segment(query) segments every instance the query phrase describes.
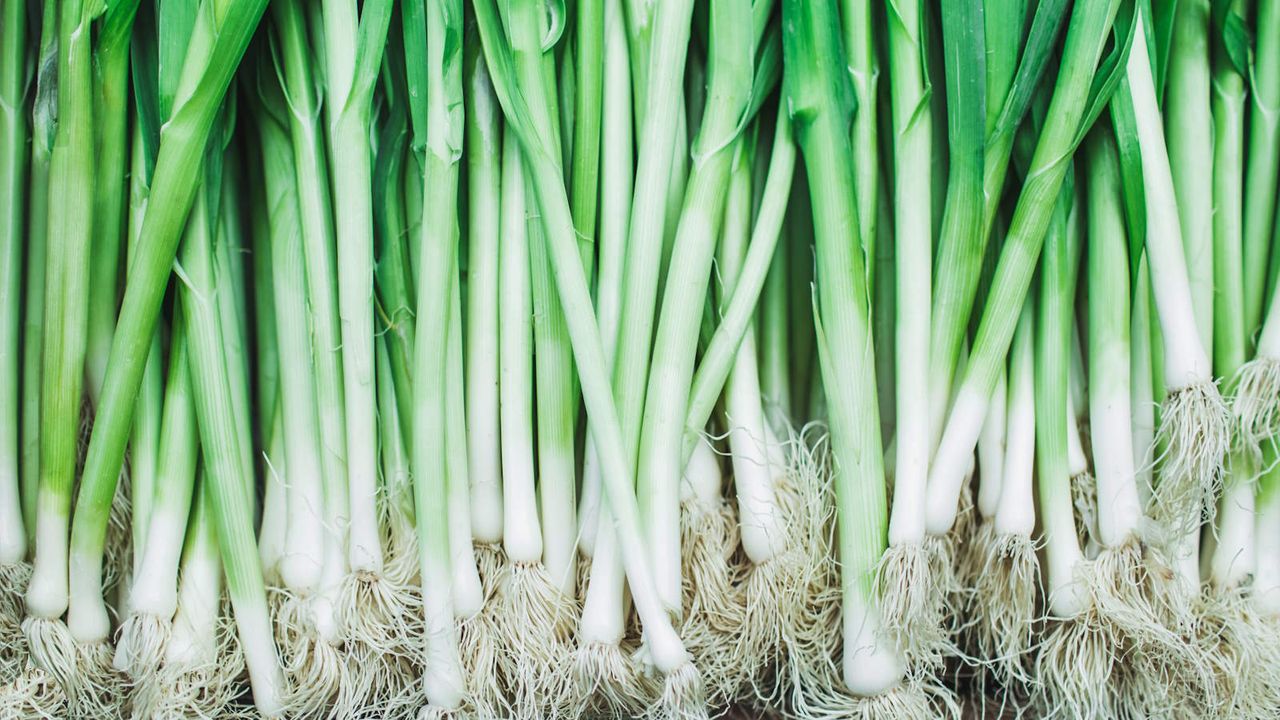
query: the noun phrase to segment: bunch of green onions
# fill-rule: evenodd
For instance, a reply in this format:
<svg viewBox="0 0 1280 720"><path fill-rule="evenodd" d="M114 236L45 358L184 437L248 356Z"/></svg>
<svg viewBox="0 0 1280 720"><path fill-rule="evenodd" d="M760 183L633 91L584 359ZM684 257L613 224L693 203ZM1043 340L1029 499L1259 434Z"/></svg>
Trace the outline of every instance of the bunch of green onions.
<svg viewBox="0 0 1280 720"><path fill-rule="evenodd" d="M564 718L597 717L961 718L989 710L1045 718L1272 717L1280 694L1280 0L575 0L198 0L0 0L0 718Z"/></svg>

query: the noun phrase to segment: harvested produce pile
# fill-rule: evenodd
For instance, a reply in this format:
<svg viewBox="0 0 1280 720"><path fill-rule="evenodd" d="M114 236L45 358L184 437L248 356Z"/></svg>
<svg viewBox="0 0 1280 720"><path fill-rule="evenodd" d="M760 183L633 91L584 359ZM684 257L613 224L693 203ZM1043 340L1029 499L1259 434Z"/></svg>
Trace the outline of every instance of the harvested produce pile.
<svg viewBox="0 0 1280 720"><path fill-rule="evenodd" d="M1280 688L1280 0L0 0L0 718L421 718L738 717L906 719L1015 716L1042 718L1275 718Z"/></svg>

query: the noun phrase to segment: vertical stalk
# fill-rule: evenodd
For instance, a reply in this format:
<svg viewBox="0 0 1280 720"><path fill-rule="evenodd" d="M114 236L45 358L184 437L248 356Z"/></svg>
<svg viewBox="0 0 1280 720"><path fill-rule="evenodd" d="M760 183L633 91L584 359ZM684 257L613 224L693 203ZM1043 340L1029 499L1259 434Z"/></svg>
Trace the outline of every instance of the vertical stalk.
<svg viewBox="0 0 1280 720"><path fill-rule="evenodd" d="M27 542L20 497L20 456L19 433L22 390L19 373L22 357L22 290L27 161L28 121L24 113L27 84L26 2L5 2L0 19L0 568L25 560Z"/></svg>
<svg viewBox="0 0 1280 720"><path fill-rule="evenodd" d="M1214 320L1214 195L1213 190L1214 142L1214 119L1211 112L1212 85L1210 28L1211 0L1180 0L1176 5L1172 41L1174 50L1169 55L1167 98L1162 107L1167 138L1168 160L1173 175L1179 219L1197 329L1204 347L1213 348Z"/></svg>

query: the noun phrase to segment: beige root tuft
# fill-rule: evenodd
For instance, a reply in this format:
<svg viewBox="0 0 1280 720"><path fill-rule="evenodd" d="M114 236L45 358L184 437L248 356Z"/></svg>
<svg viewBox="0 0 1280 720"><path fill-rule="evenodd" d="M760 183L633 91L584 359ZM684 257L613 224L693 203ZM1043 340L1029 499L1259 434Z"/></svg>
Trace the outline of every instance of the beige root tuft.
<svg viewBox="0 0 1280 720"><path fill-rule="evenodd" d="M149 614L134 614L122 625L117 634L116 652L114 663L116 669L135 679L154 672L160 665L170 634L172 625L169 619Z"/></svg>
<svg viewBox="0 0 1280 720"><path fill-rule="evenodd" d="M1026 690L1033 682L1029 666L1034 645L1034 631L1041 619L1037 603L1040 571L1036 545L1030 536L1014 533L995 533L986 544L984 562L977 576L969 608L972 619L970 629L979 657L1000 683Z"/></svg>
<svg viewBox="0 0 1280 720"><path fill-rule="evenodd" d="M1201 520L1211 521L1216 508L1216 499L1222 485L1222 465L1233 439L1235 422L1215 384L1211 382L1202 382L1171 392L1162 406L1156 446L1167 448L1156 461L1161 480L1154 488L1150 506L1157 526L1167 536L1158 538L1163 545L1199 526Z"/></svg>
<svg viewBox="0 0 1280 720"><path fill-rule="evenodd" d="M1241 430L1247 441L1254 445L1268 441L1280 434L1280 358L1258 357L1239 368L1232 401L1232 408L1241 423Z"/></svg>
<svg viewBox="0 0 1280 720"><path fill-rule="evenodd" d="M574 704L569 675L566 671L577 612L575 600L562 594L541 563L510 563L498 596L498 611L493 617L499 645L498 667L508 692L513 718L534 718L553 717L564 714Z"/></svg>
<svg viewBox="0 0 1280 720"><path fill-rule="evenodd" d="M1033 695L1044 719L1107 720L1113 705L1109 681L1117 664L1118 640L1109 630L1093 608L1077 616L1051 622L1041 641L1035 662L1036 683Z"/></svg>
<svg viewBox="0 0 1280 720"><path fill-rule="evenodd" d="M736 654L745 619L745 601L740 588L732 580L739 572L735 566L740 560L735 553L738 543L737 520L733 504L722 500L710 508L694 497L682 502L681 516L682 590L685 615L680 629L682 638L698 669L711 683L704 689L709 703L716 706L727 704L737 693L741 669L746 660Z"/></svg>
<svg viewBox="0 0 1280 720"><path fill-rule="evenodd" d="M608 716L635 717L641 715L657 695L658 689L653 687L652 678L642 674L634 659L619 644L594 643L577 647L572 658L572 670L577 698L576 716L583 717Z"/></svg>

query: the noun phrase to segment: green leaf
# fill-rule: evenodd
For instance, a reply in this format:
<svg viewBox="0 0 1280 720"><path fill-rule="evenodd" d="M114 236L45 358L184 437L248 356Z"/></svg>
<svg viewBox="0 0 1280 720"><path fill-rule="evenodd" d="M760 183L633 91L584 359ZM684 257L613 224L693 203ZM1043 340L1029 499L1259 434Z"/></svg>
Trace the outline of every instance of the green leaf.
<svg viewBox="0 0 1280 720"><path fill-rule="evenodd" d="M948 123L949 154L953 163L962 159L971 164L979 191L982 185L985 140L986 102L986 48L984 7L982 0L949 0L941 4L941 18L943 30L943 44L946 60L945 74Z"/></svg>
<svg viewBox="0 0 1280 720"><path fill-rule="evenodd" d="M1146 226L1146 211L1141 152L1138 140L1136 122L1129 85L1126 79L1119 86L1110 106L1110 114L1119 153L1120 171L1125 218L1129 243L1131 281L1135 283L1141 255L1145 246Z"/></svg>
<svg viewBox="0 0 1280 720"><path fill-rule="evenodd" d="M159 113L162 123L169 119L173 111L173 104L195 25L200 3L189 0L157 0L156 33L158 40L157 53L158 69Z"/></svg>
<svg viewBox="0 0 1280 720"><path fill-rule="evenodd" d="M1253 37L1247 21L1240 13L1242 3L1237 0L1214 0L1212 7L1214 26L1220 35L1218 39L1227 57L1239 74L1246 77L1250 77L1252 64Z"/></svg>
<svg viewBox="0 0 1280 720"><path fill-rule="evenodd" d="M358 29L358 35L352 89L347 99L347 104L358 103L366 108L369 104L383 59L394 3L390 0L367 0L362 5Z"/></svg>
<svg viewBox="0 0 1280 720"><path fill-rule="evenodd" d="M157 42L156 19L153 5L149 3L137 14L131 39L131 55L130 59L133 95L143 146L147 184L149 185L160 143L160 130L163 123L160 110L159 65Z"/></svg>
<svg viewBox="0 0 1280 720"><path fill-rule="evenodd" d="M547 32L542 42L543 53L549 51L557 45L562 37L565 27L567 14L564 0L545 0L546 10L548 17L548 27Z"/></svg>
<svg viewBox="0 0 1280 720"><path fill-rule="evenodd" d="M1067 16L1070 4L1067 0L1043 0L1037 8L1018 69L1005 100L994 130L989 139L1014 132L1025 116L1055 49L1058 43L1057 39Z"/></svg>
<svg viewBox="0 0 1280 720"><path fill-rule="evenodd" d="M1134 38L1137 21L1136 3L1129 0L1120 4L1118 13L1112 27L1113 43L1111 51L1106 54L1099 63L1091 85L1084 115L1071 147L1078 147L1098 117L1110 101L1116 89L1126 74L1127 62Z"/></svg>
<svg viewBox="0 0 1280 720"><path fill-rule="evenodd" d="M1158 98L1162 101L1167 80L1167 69L1172 46L1175 22L1179 0L1143 0L1144 9L1147 13L1144 18L1149 17L1152 22L1143 24L1148 27L1148 46L1152 51L1153 74Z"/></svg>

